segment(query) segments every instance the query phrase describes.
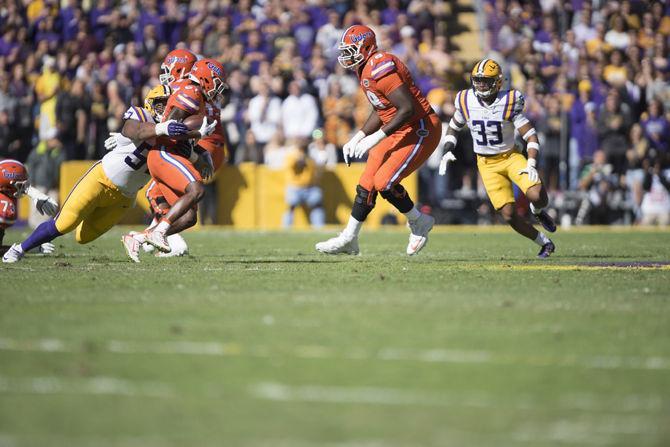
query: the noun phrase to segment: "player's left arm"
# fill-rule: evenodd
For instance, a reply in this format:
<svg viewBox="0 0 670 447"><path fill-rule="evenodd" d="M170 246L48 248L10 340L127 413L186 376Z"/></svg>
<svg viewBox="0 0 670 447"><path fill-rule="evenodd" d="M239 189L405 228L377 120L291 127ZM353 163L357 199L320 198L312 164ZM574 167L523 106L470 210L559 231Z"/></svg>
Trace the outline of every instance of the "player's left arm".
<svg viewBox="0 0 670 447"><path fill-rule="evenodd" d="M27 179L26 181L16 182L13 183L16 189L16 198L26 195L31 198L36 208L41 215L46 215L53 217L58 213L59 205L56 201L47 195L30 185L29 181Z"/></svg>
<svg viewBox="0 0 670 447"><path fill-rule="evenodd" d="M524 116L523 111L525 105L525 101L522 94L518 91L518 95L514 105L512 113L509 119L513 123L515 128L527 144L527 149L528 159L526 168L520 171L519 174L527 174L532 182L536 182L540 179L537 170L537 157L540 149L538 137L534 125Z"/></svg>

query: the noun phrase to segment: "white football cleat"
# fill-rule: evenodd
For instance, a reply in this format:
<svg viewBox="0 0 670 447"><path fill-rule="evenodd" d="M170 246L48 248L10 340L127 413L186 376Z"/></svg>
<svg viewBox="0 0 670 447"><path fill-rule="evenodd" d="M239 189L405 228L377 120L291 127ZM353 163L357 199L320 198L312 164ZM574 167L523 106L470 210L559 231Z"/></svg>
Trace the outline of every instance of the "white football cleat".
<svg viewBox="0 0 670 447"><path fill-rule="evenodd" d="M145 242L151 245L162 252L169 253L171 249L166 237L166 234L163 232L153 230L149 230L144 232Z"/></svg>
<svg viewBox="0 0 670 447"><path fill-rule="evenodd" d="M127 253L129 258L134 262L139 263L140 261L139 257L140 243L132 234L127 234L122 236L121 241Z"/></svg>
<svg viewBox="0 0 670 447"><path fill-rule="evenodd" d="M409 242L407 248L406 253L411 256L415 255L427 244L428 234L434 226L435 221L434 217L422 213L414 222L408 222L408 226L410 230Z"/></svg>
<svg viewBox="0 0 670 447"><path fill-rule="evenodd" d="M5 253L2 258L2 263L15 263L22 259L24 255L24 251L20 248L20 244L13 244Z"/></svg>
<svg viewBox="0 0 670 447"><path fill-rule="evenodd" d="M325 254L342 254L359 255L359 250L358 240L357 236L345 235L345 233L340 233L339 235L326 241L320 242L315 245L316 250Z"/></svg>
<svg viewBox="0 0 670 447"><path fill-rule="evenodd" d="M188 247L186 242L180 234L173 234L166 237L171 249L170 253L166 253L160 252L156 253L156 257L166 257L185 256L188 252Z"/></svg>

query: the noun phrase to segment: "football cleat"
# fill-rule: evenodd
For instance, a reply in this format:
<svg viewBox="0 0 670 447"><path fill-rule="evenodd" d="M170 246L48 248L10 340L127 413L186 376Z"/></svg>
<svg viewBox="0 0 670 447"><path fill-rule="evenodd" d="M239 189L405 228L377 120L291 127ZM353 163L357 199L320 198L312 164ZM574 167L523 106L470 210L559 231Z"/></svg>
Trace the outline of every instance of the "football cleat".
<svg viewBox="0 0 670 447"><path fill-rule="evenodd" d="M19 244L13 244L2 257L2 263L15 263L22 259L24 255L24 253Z"/></svg>
<svg viewBox="0 0 670 447"><path fill-rule="evenodd" d="M171 251L170 246L167 240L166 235L164 232L152 230L148 230L144 232L145 242L151 245L162 252L167 253Z"/></svg>
<svg viewBox="0 0 670 447"><path fill-rule="evenodd" d="M316 250L325 254L342 254L359 255L358 237L356 236L345 235L345 233L340 233L339 235L326 241L320 242L315 245Z"/></svg>
<svg viewBox="0 0 670 447"><path fill-rule="evenodd" d="M158 257L173 257L184 256L188 254L188 247L183 237L179 234L172 234L167 237L167 240L170 246L171 250L169 253L158 252L155 256Z"/></svg>
<svg viewBox="0 0 670 447"><path fill-rule="evenodd" d="M410 228L410 232L409 241L406 252L408 255L412 256L418 253L424 247L427 242L428 234L434 226L435 221L434 217L422 213L414 222L408 222L407 226Z"/></svg>
<svg viewBox="0 0 670 447"><path fill-rule="evenodd" d="M139 252L141 244L138 240L134 238L132 234L127 234L122 236L121 241L130 259L138 264L140 261L139 256Z"/></svg>
<svg viewBox="0 0 670 447"><path fill-rule="evenodd" d="M550 241L545 244L542 247L540 251L537 256L539 258L543 258L541 259L547 258L555 251L555 247L554 242Z"/></svg>
<svg viewBox="0 0 670 447"><path fill-rule="evenodd" d="M555 223L553 219L549 215L546 211L543 210L539 213L534 215L538 221L543 227L546 230L551 233L555 232L557 228Z"/></svg>

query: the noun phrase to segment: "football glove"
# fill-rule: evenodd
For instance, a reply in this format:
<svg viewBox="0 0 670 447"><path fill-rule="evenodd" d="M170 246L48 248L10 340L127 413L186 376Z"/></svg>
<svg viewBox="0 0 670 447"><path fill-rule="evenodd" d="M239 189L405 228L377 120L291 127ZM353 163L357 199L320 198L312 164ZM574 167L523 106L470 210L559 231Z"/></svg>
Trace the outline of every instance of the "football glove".
<svg viewBox="0 0 670 447"><path fill-rule="evenodd" d="M358 131L343 147L344 162L348 165L350 165L350 158L353 158L356 145L365 137L365 133Z"/></svg>
<svg viewBox="0 0 670 447"><path fill-rule="evenodd" d="M188 127L183 123L181 123L175 120L169 120L162 123L155 124L155 132L157 136L175 136L184 135L188 133L189 131Z"/></svg>
<svg viewBox="0 0 670 447"><path fill-rule="evenodd" d="M42 215L47 215L53 218L58 212L59 206L57 202L52 198L33 187L29 186L26 193L32 200L38 212Z"/></svg>
<svg viewBox="0 0 670 447"><path fill-rule="evenodd" d="M539 175L536 169L536 160L532 158L529 158L527 162L527 167L519 172L520 176L522 174L527 174L530 181L533 182L537 182L539 179Z"/></svg>
<svg viewBox="0 0 670 447"><path fill-rule="evenodd" d="M41 244L39 248L40 253L45 254L52 254L55 250L55 246L53 243L47 242L48 243Z"/></svg>
<svg viewBox="0 0 670 447"><path fill-rule="evenodd" d="M210 123L209 124L206 115L203 119L199 132L201 136L201 138L206 137L212 134L216 128L217 122L218 121L214 120Z"/></svg>
<svg viewBox="0 0 670 447"><path fill-rule="evenodd" d="M115 150L118 144L117 139L117 137L118 133L112 132L109 137L105 140L104 145L106 150L109 151Z"/></svg>
<svg viewBox="0 0 670 447"><path fill-rule="evenodd" d="M455 161L456 161L456 157L451 151L447 151L443 156L440 162L439 167L439 172L438 170L439 175L443 176L446 174L448 163Z"/></svg>
<svg viewBox="0 0 670 447"><path fill-rule="evenodd" d="M358 158L362 158L367 152L378 144L387 136L383 130L381 128L372 134L367 136L358 142L355 147L354 152L354 157Z"/></svg>

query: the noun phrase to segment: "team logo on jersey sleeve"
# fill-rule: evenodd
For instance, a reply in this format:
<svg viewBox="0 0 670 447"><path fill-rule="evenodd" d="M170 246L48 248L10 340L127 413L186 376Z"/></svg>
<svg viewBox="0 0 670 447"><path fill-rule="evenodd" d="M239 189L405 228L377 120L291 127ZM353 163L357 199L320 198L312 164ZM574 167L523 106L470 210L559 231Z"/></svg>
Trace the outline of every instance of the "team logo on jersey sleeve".
<svg viewBox="0 0 670 447"><path fill-rule="evenodd" d="M416 132L417 136L421 137L425 137L429 135L429 131L426 129L418 129Z"/></svg>
<svg viewBox="0 0 670 447"><path fill-rule="evenodd" d="M367 88L370 84L368 79L363 79L362 84L363 82L363 86Z"/></svg>

